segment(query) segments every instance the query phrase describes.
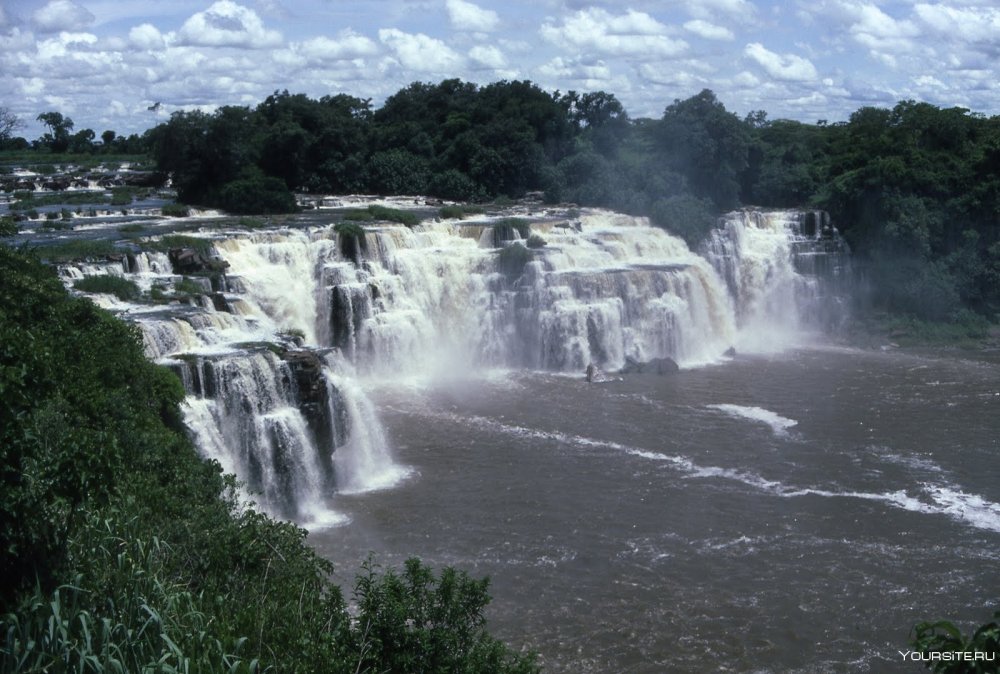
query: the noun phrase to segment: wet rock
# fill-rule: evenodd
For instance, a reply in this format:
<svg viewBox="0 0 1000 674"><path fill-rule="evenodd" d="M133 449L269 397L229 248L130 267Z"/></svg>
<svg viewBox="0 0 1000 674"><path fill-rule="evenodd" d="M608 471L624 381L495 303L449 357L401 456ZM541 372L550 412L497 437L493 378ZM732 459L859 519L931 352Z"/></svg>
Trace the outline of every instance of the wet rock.
<svg viewBox="0 0 1000 674"><path fill-rule="evenodd" d="M647 361L639 361L630 357L626 357L626 362L624 367L620 371L621 374L646 373L664 375L675 373L680 371L679 365L673 359L668 357L660 358L654 358Z"/></svg>
<svg viewBox="0 0 1000 674"><path fill-rule="evenodd" d="M206 257L196 250L191 248L171 248L167 254L175 273L182 274L191 274L223 271L229 267L229 263L224 260Z"/></svg>
<svg viewBox="0 0 1000 674"><path fill-rule="evenodd" d="M45 181L42 185L44 189L55 191L62 191L68 189L72 183L71 179L65 176L58 176Z"/></svg>
<svg viewBox="0 0 1000 674"><path fill-rule="evenodd" d="M729 347L724 353L723 355L729 357L735 357L737 354L735 347Z"/></svg>
<svg viewBox="0 0 1000 674"><path fill-rule="evenodd" d="M296 394L297 403L318 446L327 450L323 455L328 456L334 448L341 446L347 441L349 429L349 421L342 396L337 388L327 383L324 373L324 362L315 351L304 349L302 350L287 350L281 356L289 368ZM328 468L332 471L332 463Z"/></svg>
<svg viewBox="0 0 1000 674"><path fill-rule="evenodd" d="M155 188L163 187L167 181L167 175L161 172L147 171L134 172L124 175L121 179L124 184L132 187Z"/></svg>

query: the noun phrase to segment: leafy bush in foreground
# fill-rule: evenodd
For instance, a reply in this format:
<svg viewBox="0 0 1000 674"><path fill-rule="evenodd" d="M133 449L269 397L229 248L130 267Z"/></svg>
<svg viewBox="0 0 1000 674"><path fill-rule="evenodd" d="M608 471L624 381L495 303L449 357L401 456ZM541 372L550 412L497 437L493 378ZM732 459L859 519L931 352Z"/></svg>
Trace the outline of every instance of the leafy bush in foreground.
<svg viewBox="0 0 1000 674"><path fill-rule="evenodd" d="M488 600L485 583L446 568L438 579L417 561L410 561L402 577L367 564L354 589L359 611L350 613L340 589L329 581L333 566L305 544L306 531L238 505L235 479L223 475L217 463L202 460L184 434L179 405L185 393L176 375L144 358L138 331L87 300L67 293L53 271L27 253L0 246L0 423L0 627L0 673L51 671L106 672L398 672L421 671L537 672L532 657L514 654L486 633L482 610Z"/></svg>
<svg viewBox="0 0 1000 674"><path fill-rule="evenodd" d="M926 667L937 674L997 674L1000 670L1000 611L994 612L994 621L981 626L967 638L961 632L952 622L944 621L918 623L914 629L914 637L911 644L921 656ZM982 655L980 660L975 659L977 653ZM986 657L992 657L992 661L987 661Z"/></svg>

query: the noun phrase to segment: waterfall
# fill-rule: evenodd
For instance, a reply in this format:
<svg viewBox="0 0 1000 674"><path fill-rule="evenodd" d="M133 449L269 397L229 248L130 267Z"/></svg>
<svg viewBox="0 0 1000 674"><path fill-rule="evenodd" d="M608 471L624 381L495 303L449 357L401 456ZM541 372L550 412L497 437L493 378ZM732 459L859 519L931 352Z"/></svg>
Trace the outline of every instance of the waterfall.
<svg viewBox="0 0 1000 674"><path fill-rule="evenodd" d="M685 368L720 360L728 347L748 348L779 343L837 320L846 287L847 249L822 212L744 210L727 214L698 253L681 240L640 218L590 209L568 220L563 212L532 215L533 248L527 248L523 225L485 216L473 222L450 220L424 223L414 228L387 224L365 225L364 240L346 239L331 226L213 235L213 255L222 261L200 269L194 255L132 253L124 260L62 268L65 281L99 273L129 276L143 288L168 288L181 279L201 293L163 306L113 304L140 327L147 355L177 371L186 388L185 419L201 452L238 476L259 506L271 514L309 524L337 521L329 506L333 496L389 487L405 477L409 470L396 464L374 406L363 391L365 378L479 371L483 368L526 368L581 373L591 364L612 371L631 362L671 358Z"/></svg>
<svg viewBox="0 0 1000 674"><path fill-rule="evenodd" d="M826 213L790 210L767 211L746 209L726 214L704 245L702 252L725 282L735 306L740 348L775 350L802 341L808 333L828 329L845 318L849 263L847 245L833 228Z"/></svg>

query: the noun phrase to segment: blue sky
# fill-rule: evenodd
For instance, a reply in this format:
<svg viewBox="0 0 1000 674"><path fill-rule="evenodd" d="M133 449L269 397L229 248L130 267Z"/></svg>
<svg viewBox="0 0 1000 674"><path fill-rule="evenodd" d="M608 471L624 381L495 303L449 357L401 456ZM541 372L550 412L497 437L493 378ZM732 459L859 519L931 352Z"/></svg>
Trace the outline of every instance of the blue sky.
<svg viewBox="0 0 1000 674"><path fill-rule="evenodd" d="M318 96L343 92L380 102L412 81L436 82L452 76L483 84L500 79L528 79L547 90L607 91L615 94L633 117L660 117L666 105L709 88L737 115L764 108L771 118L839 121L863 105L889 106L908 97L944 106L958 105L990 115L1000 112L1000 4L991 0L902 1L840 0L777 2L746 0L636 0L629 2L574 0L168 0L0 0L0 102L29 124L20 133L31 139L43 132L34 117L52 109L72 117L78 129L143 131L178 110L207 109L226 104L254 105L276 89Z"/></svg>

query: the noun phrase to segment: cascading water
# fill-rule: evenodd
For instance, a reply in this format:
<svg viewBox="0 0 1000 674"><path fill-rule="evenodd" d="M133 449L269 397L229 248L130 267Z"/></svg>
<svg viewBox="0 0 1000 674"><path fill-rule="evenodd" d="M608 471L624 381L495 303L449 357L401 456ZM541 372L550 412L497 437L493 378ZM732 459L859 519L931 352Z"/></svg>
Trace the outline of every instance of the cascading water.
<svg viewBox="0 0 1000 674"><path fill-rule="evenodd" d="M545 214L534 215L529 227L545 244L525 247L524 231L506 220L428 222L414 228L391 225L367 226L362 240L326 227L234 234L211 241L218 257L212 280L195 275L203 292L166 307L124 305L106 297L104 301L140 325L148 356L173 367L187 389L186 420L201 451L243 480L267 512L302 522L331 522L326 505L331 495L387 487L405 476L407 470L395 464L373 408L357 376L448 373L491 367L541 369L581 373L590 364L611 371L629 362L671 358L684 367L718 360L730 346L746 347L768 325L790 333L809 326L830 302L830 278L842 276L847 254L822 214L744 211L727 215L700 255L646 220L594 209L573 220ZM110 264L63 268L67 280L100 273L132 276L145 290L177 281L166 254L138 254Z"/></svg>
<svg viewBox="0 0 1000 674"><path fill-rule="evenodd" d="M724 280L734 303L742 348L782 348L802 339L803 333L828 328L844 319L846 313L845 302L849 272L848 246L831 225L825 212L789 210L767 211L747 209L726 214L705 244L702 252Z"/></svg>

